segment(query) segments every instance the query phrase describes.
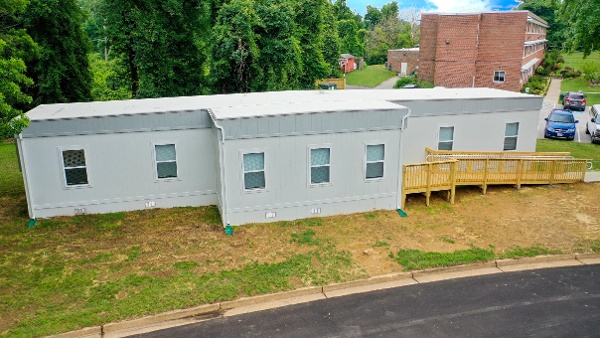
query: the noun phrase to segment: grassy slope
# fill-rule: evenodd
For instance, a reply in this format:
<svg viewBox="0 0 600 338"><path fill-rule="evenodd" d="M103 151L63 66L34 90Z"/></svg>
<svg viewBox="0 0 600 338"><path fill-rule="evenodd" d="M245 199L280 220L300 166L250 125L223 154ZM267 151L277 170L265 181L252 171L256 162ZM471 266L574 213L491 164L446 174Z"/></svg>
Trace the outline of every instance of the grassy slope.
<svg viewBox="0 0 600 338"><path fill-rule="evenodd" d="M385 69L384 65L367 65L364 69L346 74L346 80L347 85L367 87L374 87L380 84L384 81L393 77L396 75L394 71L390 71Z"/></svg>
<svg viewBox="0 0 600 338"><path fill-rule="evenodd" d="M580 90L586 93L588 105L600 104L600 87L590 87L588 82L581 77L574 79L566 79L562 81L561 88L562 91L576 91ZM596 51L589 55L587 58L583 59L583 53L562 54L565 60L564 66L569 66L577 70L581 69L582 63L590 61L600 64L600 52Z"/></svg>
<svg viewBox="0 0 600 338"><path fill-rule="evenodd" d="M600 170L600 145L588 143L568 142L559 140L541 139L537 141L536 151L545 152L570 152L573 157L587 159L592 159L594 170Z"/></svg>

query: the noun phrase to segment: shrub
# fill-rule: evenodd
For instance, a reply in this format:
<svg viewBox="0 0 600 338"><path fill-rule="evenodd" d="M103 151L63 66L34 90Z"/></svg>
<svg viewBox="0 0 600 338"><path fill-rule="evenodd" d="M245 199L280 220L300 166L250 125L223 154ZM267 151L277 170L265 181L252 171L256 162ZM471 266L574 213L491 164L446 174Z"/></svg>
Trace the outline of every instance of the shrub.
<svg viewBox="0 0 600 338"><path fill-rule="evenodd" d="M401 88L408 84L415 84L416 80L414 76L407 76L409 77L405 77L398 79L398 80L394 86L394 88Z"/></svg>
<svg viewBox="0 0 600 338"><path fill-rule="evenodd" d="M536 68L536 74L544 76L546 76L550 74L550 70L546 68L540 66Z"/></svg>

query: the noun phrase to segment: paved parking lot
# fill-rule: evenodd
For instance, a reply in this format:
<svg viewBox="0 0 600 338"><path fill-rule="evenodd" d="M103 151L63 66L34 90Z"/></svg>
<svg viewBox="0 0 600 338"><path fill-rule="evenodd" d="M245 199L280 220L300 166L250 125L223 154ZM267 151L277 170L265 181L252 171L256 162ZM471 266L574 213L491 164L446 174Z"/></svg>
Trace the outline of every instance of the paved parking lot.
<svg viewBox="0 0 600 338"><path fill-rule="evenodd" d="M562 80L560 79L552 79L548 92L544 98L542 108L540 111L537 133L537 138L544 138L545 119L553 108L562 108L562 104L557 103L561 92L560 87ZM585 111L573 111L575 118L580 121L577 125L577 134L574 141L577 142L591 143L591 136L585 133L586 124L589 120L589 105Z"/></svg>

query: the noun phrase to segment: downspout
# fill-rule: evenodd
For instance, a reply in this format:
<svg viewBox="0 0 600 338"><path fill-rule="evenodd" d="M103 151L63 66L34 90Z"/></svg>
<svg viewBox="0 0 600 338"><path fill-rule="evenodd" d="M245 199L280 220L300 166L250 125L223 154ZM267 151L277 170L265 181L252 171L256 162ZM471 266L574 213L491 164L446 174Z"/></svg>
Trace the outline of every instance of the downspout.
<svg viewBox="0 0 600 338"><path fill-rule="evenodd" d="M30 219L36 219L33 208L32 203L32 198L29 186L28 180L27 169L28 167L25 162L25 154L24 156L25 151L23 141L22 133L19 133L16 139L17 145L19 152L19 159L22 173L23 177L24 185L26 196L28 212Z"/></svg>
<svg viewBox="0 0 600 338"><path fill-rule="evenodd" d="M221 189L220 196L221 194L222 218L223 226L229 225L228 218L227 206L226 189L225 170L224 163L224 157L225 135L224 128L218 123L216 118L212 110L209 107L207 110L212 120L215 127L220 130L220 140L221 141L217 140L219 151L219 168L221 184L220 185Z"/></svg>
<svg viewBox="0 0 600 338"><path fill-rule="evenodd" d="M404 131L406 130L408 117L410 116L411 112L410 108L406 108L408 109L408 113L403 117L402 122L399 141L398 168L398 176L397 199L397 205L396 210L400 210L402 206L402 195L403 169L402 162L403 164L403 149L404 141L403 143L404 135Z"/></svg>

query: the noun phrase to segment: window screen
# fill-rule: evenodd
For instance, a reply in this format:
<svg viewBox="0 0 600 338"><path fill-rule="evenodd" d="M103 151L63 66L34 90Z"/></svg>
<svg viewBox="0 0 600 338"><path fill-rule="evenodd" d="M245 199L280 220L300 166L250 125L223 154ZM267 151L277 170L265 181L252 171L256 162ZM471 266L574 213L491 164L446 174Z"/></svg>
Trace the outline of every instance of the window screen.
<svg viewBox="0 0 600 338"><path fill-rule="evenodd" d="M311 176L310 180L311 184L321 184L330 182L330 148L319 148L310 150L311 158Z"/></svg>
<svg viewBox="0 0 600 338"><path fill-rule="evenodd" d="M265 170L264 153L262 152L260 153L248 153L243 155L244 179L244 190L250 190L263 189L266 187L265 180Z"/></svg>
<svg viewBox="0 0 600 338"><path fill-rule="evenodd" d="M516 123L507 123L506 125L505 134L504 145L503 150L516 150L517 146L518 131L519 127L519 122L514 122Z"/></svg>
<svg viewBox="0 0 600 338"><path fill-rule="evenodd" d="M66 150L62 152L66 184L68 186L86 185L89 184L87 174L86 162L85 158L85 154L83 149L79 150Z"/></svg>
<svg viewBox="0 0 600 338"><path fill-rule="evenodd" d="M453 141L454 127L440 127L439 134L438 150L452 150L453 148Z"/></svg>
<svg viewBox="0 0 600 338"><path fill-rule="evenodd" d="M177 178L177 173L176 150L174 144L165 144L163 145L155 145L156 166L157 176L160 179Z"/></svg>
<svg viewBox="0 0 600 338"><path fill-rule="evenodd" d="M384 167L385 147L382 143L377 145L367 145L366 164L366 179L382 178L384 173Z"/></svg>

